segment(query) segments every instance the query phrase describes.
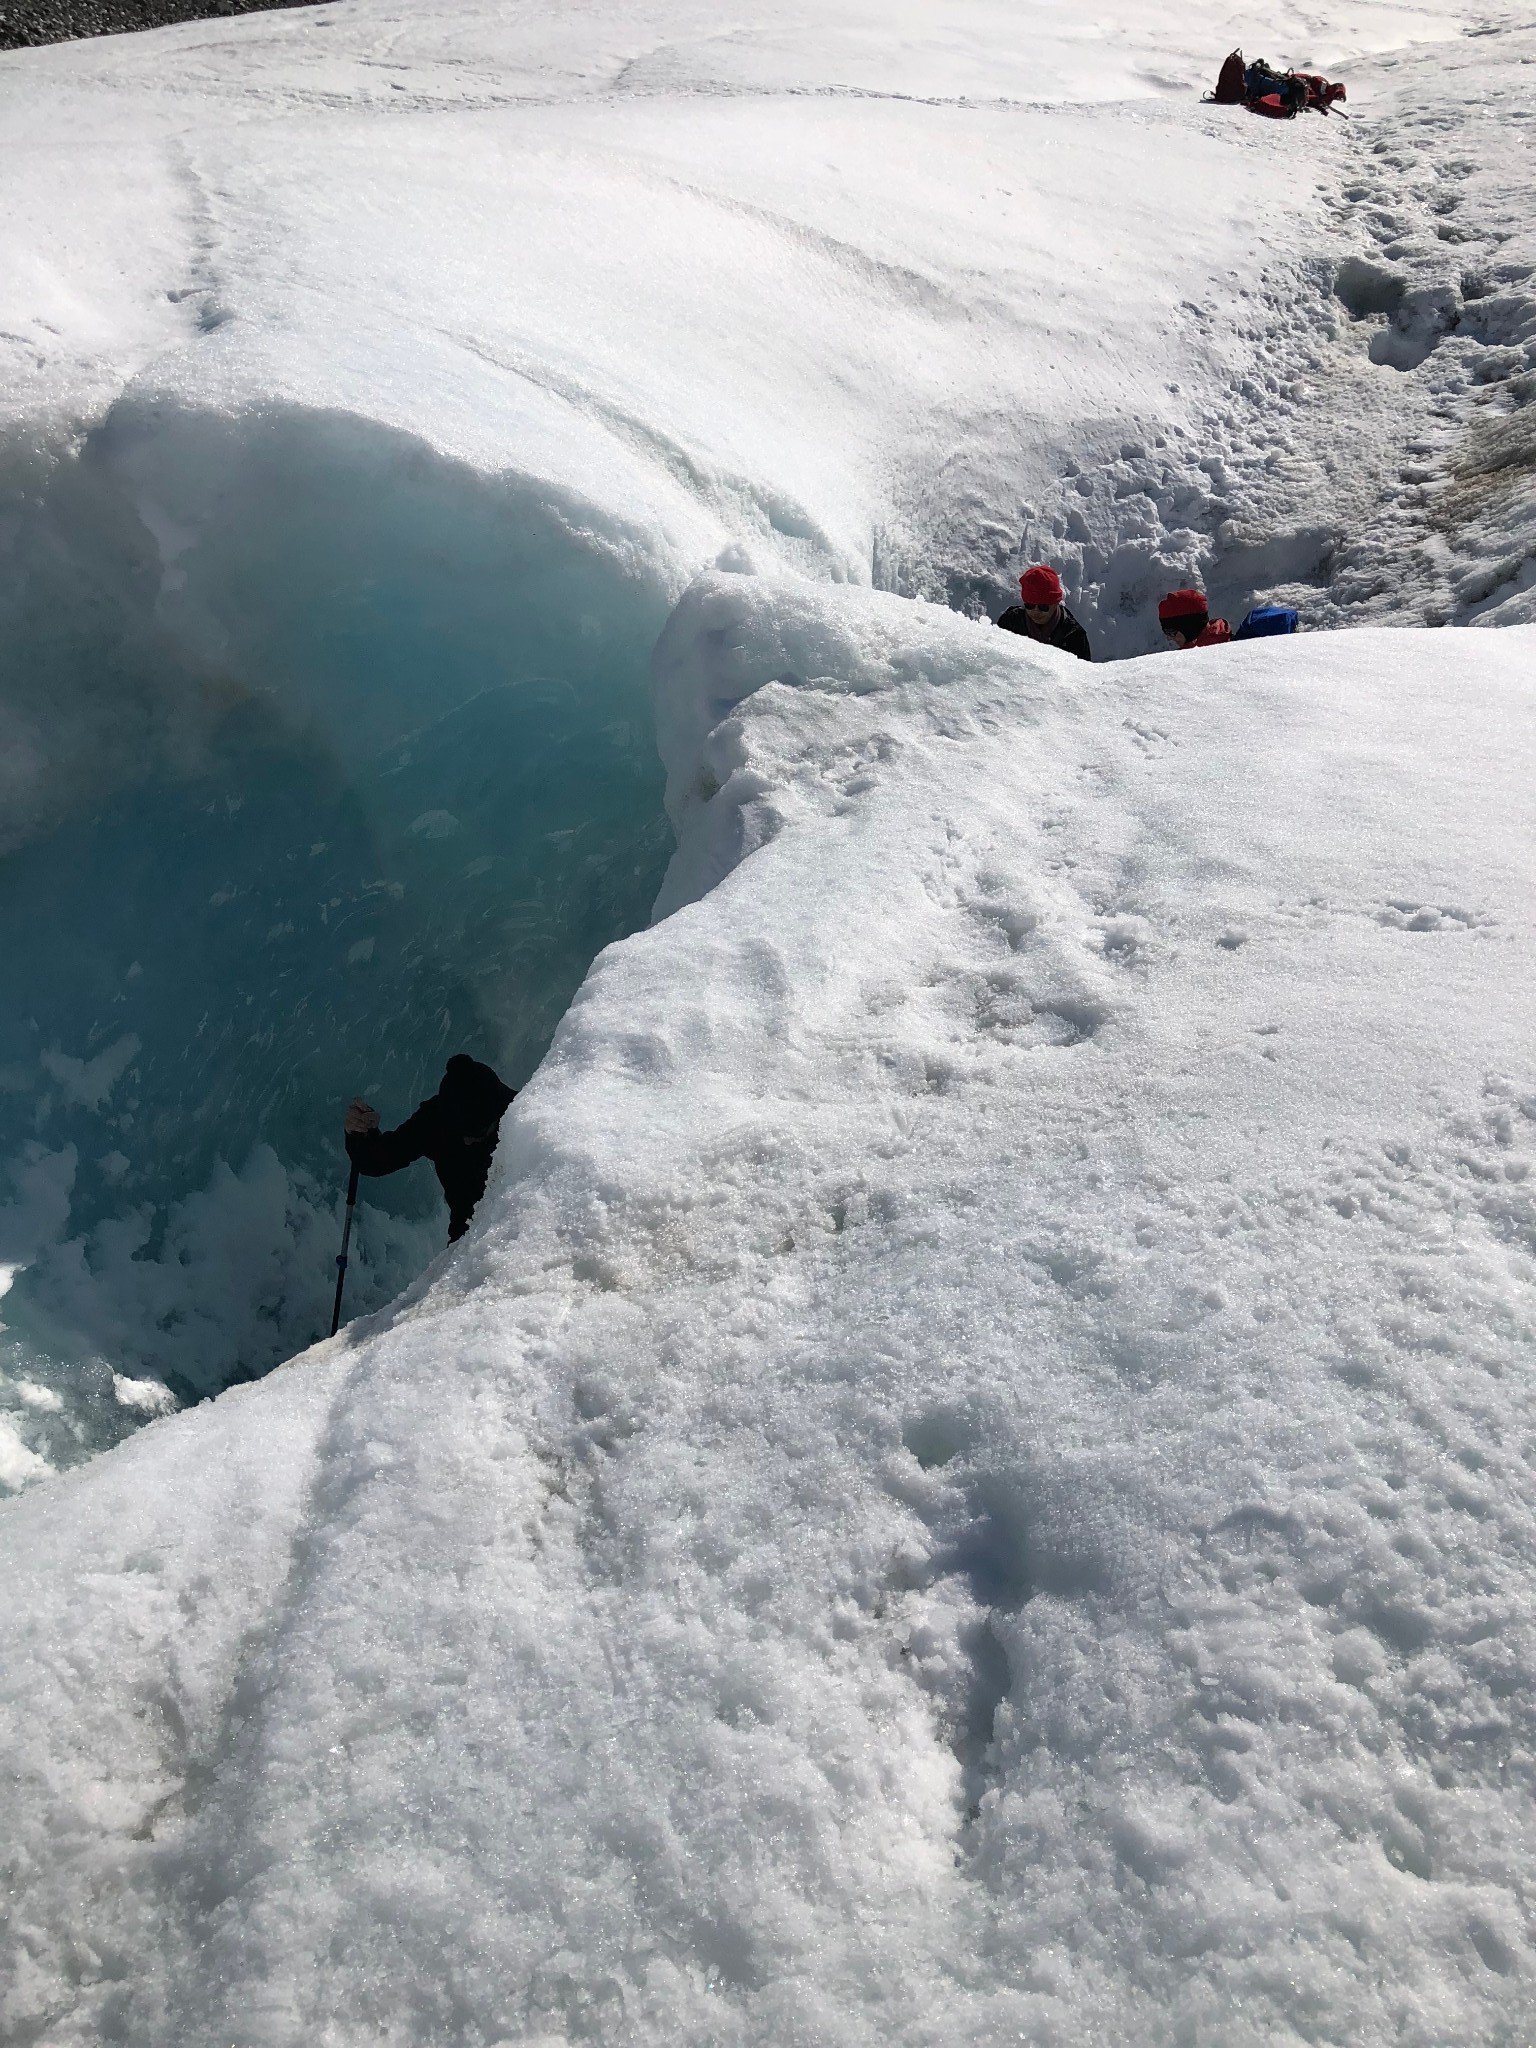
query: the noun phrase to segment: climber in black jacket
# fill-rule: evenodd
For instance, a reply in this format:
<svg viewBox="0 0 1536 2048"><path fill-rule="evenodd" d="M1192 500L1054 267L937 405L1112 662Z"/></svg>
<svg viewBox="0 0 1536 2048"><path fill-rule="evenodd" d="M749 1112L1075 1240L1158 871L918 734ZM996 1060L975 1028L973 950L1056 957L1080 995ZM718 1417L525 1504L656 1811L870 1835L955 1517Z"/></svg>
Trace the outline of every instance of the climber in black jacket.
<svg viewBox="0 0 1536 2048"><path fill-rule="evenodd" d="M449 1207L449 1242L462 1236L484 1191L499 1132L501 1117L515 1094L490 1067L461 1053L450 1058L437 1094L424 1101L404 1123L392 1131L381 1131L378 1113L362 1098L354 1098L345 1115L344 1126L347 1154L360 1173L370 1177L390 1174L423 1157L431 1160Z"/></svg>
<svg viewBox="0 0 1536 2048"><path fill-rule="evenodd" d="M1083 628L1063 602L1063 586L1056 571L1046 565L1035 565L1020 577L1021 604L1009 607L998 619L997 624L1004 629L1063 650L1085 661L1091 660L1090 642Z"/></svg>

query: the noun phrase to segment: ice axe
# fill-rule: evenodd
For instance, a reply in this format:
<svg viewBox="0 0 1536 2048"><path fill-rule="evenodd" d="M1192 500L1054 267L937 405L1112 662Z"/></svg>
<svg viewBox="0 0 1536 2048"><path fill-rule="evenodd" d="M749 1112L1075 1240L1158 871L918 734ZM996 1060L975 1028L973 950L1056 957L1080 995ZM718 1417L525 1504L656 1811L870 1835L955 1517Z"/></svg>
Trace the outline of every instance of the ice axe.
<svg viewBox="0 0 1536 2048"><path fill-rule="evenodd" d="M336 1259L337 1279L330 1335L335 1336L339 1328L348 1258L348 1251L358 1188L359 1172L357 1165L352 1164L347 1193L344 1226L340 1252Z"/></svg>

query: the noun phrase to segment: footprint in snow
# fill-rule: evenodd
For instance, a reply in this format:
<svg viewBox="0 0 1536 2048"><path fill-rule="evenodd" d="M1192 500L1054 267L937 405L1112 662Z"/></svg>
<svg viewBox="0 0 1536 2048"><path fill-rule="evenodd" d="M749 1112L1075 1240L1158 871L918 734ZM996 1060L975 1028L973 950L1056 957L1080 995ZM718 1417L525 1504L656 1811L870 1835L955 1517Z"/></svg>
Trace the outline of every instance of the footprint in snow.
<svg viewBox="0 0 1536 2048"><path fill-rule="evenodd" d="M1375 912L1376 921L1386 927L1417 932L1450 931L1464 931L1490 925L1494 921L1483 915L1455 906L1441 906L1419 903L1411 899L1391 899Z"/></svg>

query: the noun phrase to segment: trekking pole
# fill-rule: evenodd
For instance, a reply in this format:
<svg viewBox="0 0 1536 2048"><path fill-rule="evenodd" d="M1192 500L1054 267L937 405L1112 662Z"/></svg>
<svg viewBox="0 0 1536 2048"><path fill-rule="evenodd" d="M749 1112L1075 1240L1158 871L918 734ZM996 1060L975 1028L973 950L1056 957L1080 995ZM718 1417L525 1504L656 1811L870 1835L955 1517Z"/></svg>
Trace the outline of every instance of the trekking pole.
<svg viewBox="0 0 1536 2048"><path fill-rule="evenodd" d="M347 1193L343 1235L340 1252L336 1260L337 1280L330 1335L334 1336L339 1329L346 1272L348 1264L348 1250L358 1187L359 1169L354 1163L351 1168Z"/></svg>

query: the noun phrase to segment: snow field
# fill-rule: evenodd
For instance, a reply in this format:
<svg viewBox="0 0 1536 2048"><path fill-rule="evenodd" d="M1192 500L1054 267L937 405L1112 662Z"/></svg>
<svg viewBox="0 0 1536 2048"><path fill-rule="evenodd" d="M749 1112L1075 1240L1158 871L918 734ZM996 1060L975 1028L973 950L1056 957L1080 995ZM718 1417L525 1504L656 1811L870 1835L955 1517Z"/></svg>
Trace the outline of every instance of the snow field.
<svg viewBox="0 0 1536 2048"><path fill-rule="evenodd" d="M1531 634L1526 617L1525 28L1393 7L1270 19L1268 56L1345 72L1359 120L1272 127L1191 101L1250 23L1214 9L1019 19L1005 10L604 8L343 6L9 58L0 66L4 584L7 846L0 1109L15 1200L0 1213L0 1488L5 1754L2 2036L64 2044L657 2043L1513 2043L1530 2012L1531 1549ZM307 1139L355 1086L407 1108L457 1043L529 1064L581 984L515 1111L474 1234L388 1302L433 1225L370 1203L344 1337L57 1476L165 1401L264 1365L324 1322L336 1185ZM1157 587L1199 572L1229 608L1277 590L1321 623L1455 617L1506 632L1340 635L1091 670L868 584L995 609L1022 555L1058 558L1103 653L1144 647ZM1377 99L1359 53L1433 37Z"/></svg>
<svg viewBox="0 0 1536 2048"><path fill-rule="evenodd" d="M7 1541L39 1574L11 1603L15 1735L37 1772L12 1849L28 1882L30 1969L8 2012L62 2042L111 2020L124 2040L478 2039L1417 2041L1505 2039L1528 2003L1527 1872L1530 1515L1526 1471L1532 1093L1519 997L1530 979L1530 635L1330 638L1089 673L930 607L727 573L694 588L663 636L655 677L679 834L669 918L602 955L507 1124L491 1193L464 1248L392 1318L245 1389L218 1465L228 1403L146 1431L113 1460L10 1505ZM243 1491L239 1542L264 1572L232 1638L221 1571L188 1525L115 1534L92 1489L178 1495L184 1459L215 1489ZM127 1550L167 1615L185 1583L195 1556L193 1651L121 1601ZM85 1774L130 1728L135 1780L94 1813ZM96 1957L65 1998L58 1955L89 1894ZM61 1743L75 1686L89 1688L93 1725ZM24 1652L29 1617L64 1654Z"/></svg>

